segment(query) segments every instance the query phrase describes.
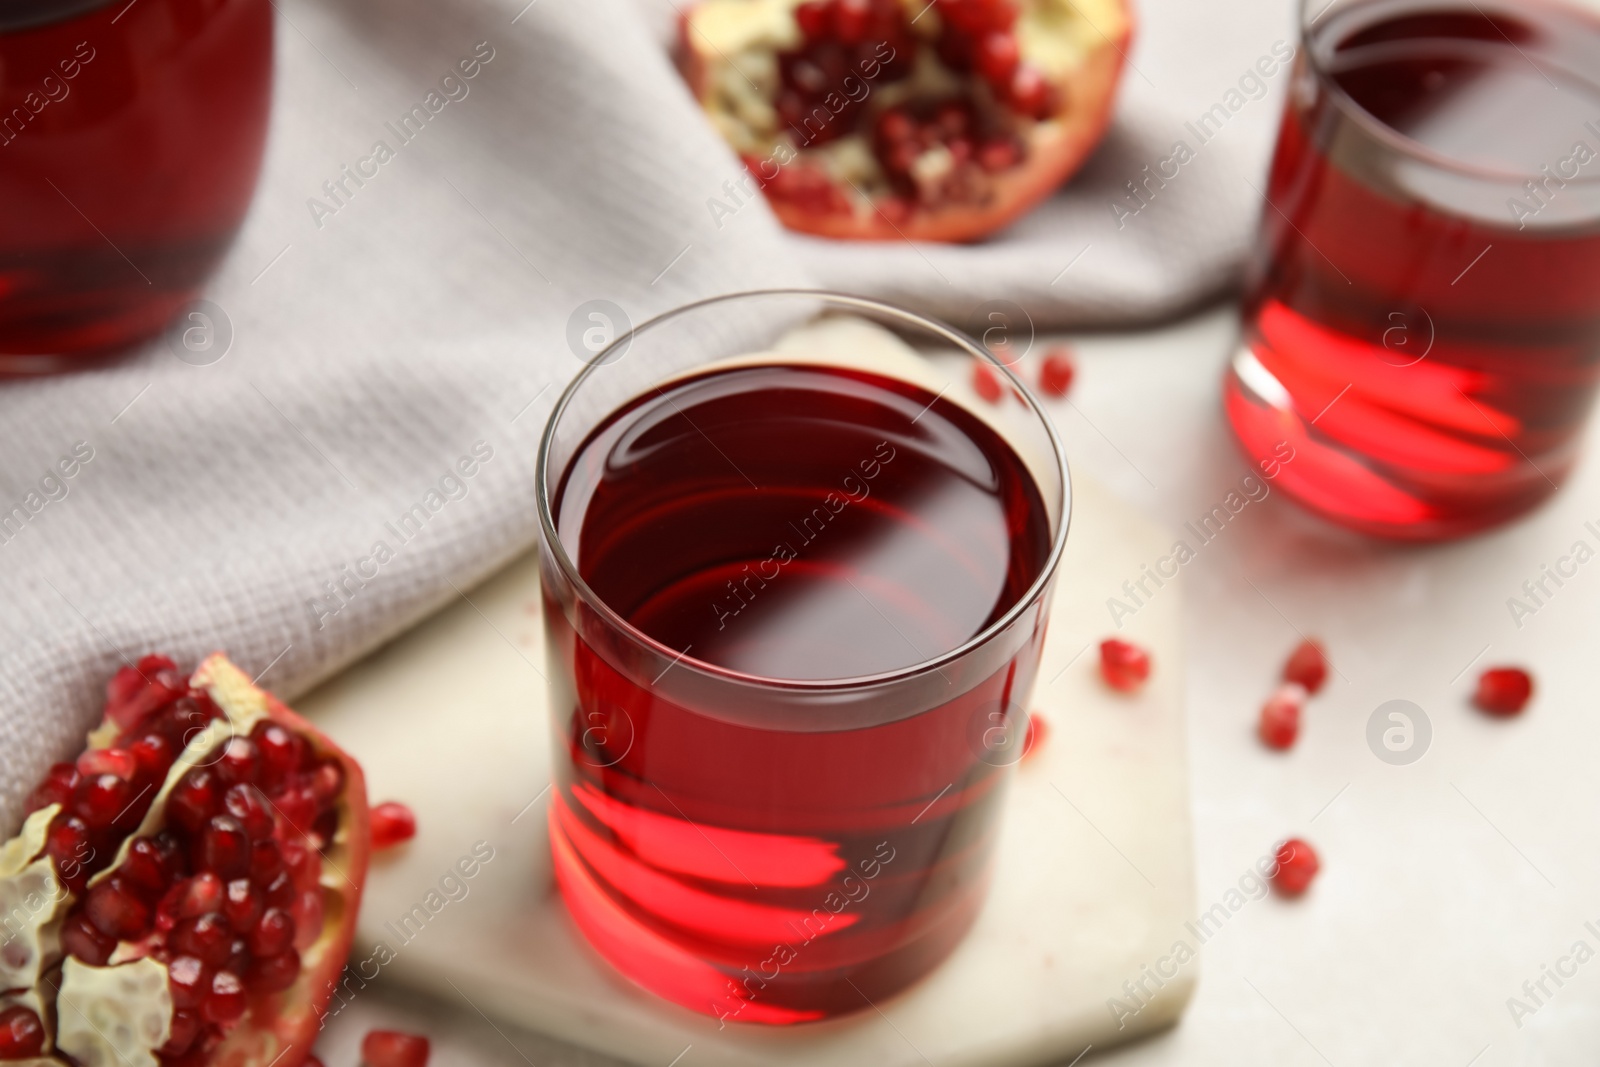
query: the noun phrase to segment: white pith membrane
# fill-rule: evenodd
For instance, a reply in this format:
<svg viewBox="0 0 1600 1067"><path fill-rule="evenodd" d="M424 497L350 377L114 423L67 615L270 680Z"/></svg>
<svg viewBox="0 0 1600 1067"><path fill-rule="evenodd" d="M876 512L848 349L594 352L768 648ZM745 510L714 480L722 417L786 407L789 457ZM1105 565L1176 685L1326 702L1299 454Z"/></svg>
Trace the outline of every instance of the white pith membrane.
<svg viewBox="0 0 1600 1067"><path fill-rule="evenodd" d="M1025 165L1029 156L1046 153L1068 134L1065 120L1077 105L1074 81L1098 53L1115 47L1114 41L1127 34L1129 23L1120 0L1015 0L1018 16L1013 30L1022 64L1036 69L1064 98L1054 114L1038 120L1009 109L976 71L957 72L942 64L934 48L940 29L940 8L933 0L897 0L918 43L912 73L900 81L875 81L858 73L850 94L864 99L863 115L853 131L828 142L808 144L797 130L780 119L775 102L782 86L777 54L802 48L806 42L794 13L804 0L703 0L687 11L682 37L700 101L720 133L743 159L771 162L763 177L794 162L819 170L836 185L858 217L877 213L874 203L897 192L872 146L874 119L886 110L911 101L964 98L997 127L1016 134L1024 146L1024 156L1012 169ZM949 152L937 144L923 151L911 168L918 190L935 188L948 176L954 164ZM979 167L968 167L957 195L968 205L981 204L992 194L1000 175L986 175ZM923 204L922 210L937 210L938 204Z"/></svg>
<svg viewBox="0 0 1600 1067"><path fill-rule="evenodd" d="M105 966L94 966L61 952L59 930L77 897L61 883L45 850L49 824L62 807L54 803L29 815L20 833L0 847L0 917L15 917L19 904L27 920L0 945L0 1010L18 1003L30 1007L45 1025L46 1051L59 1050L83 1067L162 1067L155 1054L168 1040L173 1012L167 964L147 955L147 943L121 941ZM248 737L259 722L270 718L267 694L219 652L203 661L188 681L191 687L205 690L223 714L196 735L174 761L140 825L122 840L113 862L89 879L84 893L118 872L136 839L153 834L164 825L168 797L182 777L194 767L209 764L232 737ZM324 894L324 922L316 941L301 953L302 967L294 985L276 994L252 994L245 1012L210 1055L211 1062L256 1062L265 1067L285 1045L275 1033L248 1025L259 1005L279 1006L307 996L310 975L317 974L333 940L325 935L343 921L341 893ZM320 886L338 890L348 856L349 802L340 797L337 830L321 854ZM106 720L88 735L89 750L110 746L123 728ZM0 1062L6 1067L66 1067L62 1059L48 1056Z"/></svg>

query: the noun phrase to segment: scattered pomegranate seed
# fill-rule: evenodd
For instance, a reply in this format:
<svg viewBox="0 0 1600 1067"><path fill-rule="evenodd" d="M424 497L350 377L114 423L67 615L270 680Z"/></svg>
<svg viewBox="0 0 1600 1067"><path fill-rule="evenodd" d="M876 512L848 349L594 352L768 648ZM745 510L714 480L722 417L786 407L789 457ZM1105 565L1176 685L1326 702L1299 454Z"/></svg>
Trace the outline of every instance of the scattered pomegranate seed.
<svg viewBox="0 0 1600 1067"><path fill-rule="evenodd" d="M1055 347L1047 353L1041 367L1039 380L1041 393L1051 397L1064 397L1069 390L1075 376L1075 365L1070 350L1064 347Z"/></svg>
<svg viewBox="0 0 1600 1067"><path fill-rule="evenodd" d="M1301 715L1307 696L1307 689L1299 683L1289 682L1281 686L1269 699L1261 709L1258 731L1262 742L1271 748L1281 750L1291 747L1297 738Z"/></svg>
<svg viewBox="0 0 1600 1067"><path fill-rule="evenodd" d="M1140 688L1149 676L1151 667L1149 654L1137 645L1117 639L1107 639L1100 644L1100 662L1101 674L1107 684L1118 691L1133 692Z"/></svg>
<svg viewBox="0 0 1600 1067"><path fill-rule="evenodd" d="M44 1028L38 1016L29 1008L18 1005L0 1011L0 1060L16 1060L41 1056L45 1035Z"/></svg>
<svg viewBox="0 0 1600 1067"><path fill-rule="evenodd" d="M1049 723L1036 712L1030 715L1024 741L1022 759L1026 760L1032 757L1037 749L1049 738Z"/></svg>
<svg viewBox="0 0 1600 1067"><path fill-rule="evenodd" d="M428 1038L418 1035L388 1030L374 1030L368 1032L362 1040L361 1053L363 1063L370 1067L426 1067L430 1053L430 1043Z"/></svg>
<svg viewBox="0 0 1600 1067"><path fill-rule="evenodd" d="M416 833L416 819L411 809L402 803L390 801L373 806L370 813L371 831L371 844L374 849L383 849L411 839Z"/></svg>
<svg viewBox="0 0 1600 1067"><path fill-rule="evenodd" d="M1290 838L1279 845L1276 855L1277 869L1271 880L1276 890L1287 896L1298 896L1307 889L1320 869L1319 858L1309 844L1299 838Z"/></svg>
<svg viewBox="0 0 1600 1067"><path fill-rule="evenodd" d="M998 375L988 363L980 361L974 361L972 373L972 384L975 391L981 398L990 403L998 403L1003 395L1001 384Z"/></svg>
<svg viewBox="0 0 1600 1067"><path fill-rule="evenodd" d="M1531 697L1533 689L1533 681L1530 674L1521 668L1508 667L1486 669L1480 676L1473 700L1480 709L1497 716L1509 716L1518 714L1523 710Z"/></svg>
<svg viewBox="0 0 1600 1067"><path fill-rule="evenodd" d="M1299 683L1310 695L1318 692L1325 682L1328 671L1328 663L1322 646L1315 640L1305 639L1294 649L1284 666L1283 679L1288 682Z"/></svg>

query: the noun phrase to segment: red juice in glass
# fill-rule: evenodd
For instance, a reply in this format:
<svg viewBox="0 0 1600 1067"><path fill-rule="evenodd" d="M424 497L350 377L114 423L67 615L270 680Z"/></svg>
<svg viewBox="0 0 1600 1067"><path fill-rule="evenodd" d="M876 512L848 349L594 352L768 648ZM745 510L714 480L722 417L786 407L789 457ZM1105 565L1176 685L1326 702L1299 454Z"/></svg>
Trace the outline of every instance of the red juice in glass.
<svg viewBox="0 0 1600 1067"><path fill-rule="evenodd" d="M729 1021L791 1024L856 1010L913 982L947 956L970 926L984 898L1008 770L1022 754L1026 703L1043 645L1045 596L1062 532L1058 509L1000 428L923 384L896 375L782 358L710 367L651 387L597 422L573 450L550 494L550 516L564 559L544 561L557 772L550 817L555 871L571 915L594 947L623 972L660 996Z"/></svg>
<svg viewBox="0 0 1600 1067"><path fill-rule="evenodd" d="M262 155L272 86L273 12L270 0L119 0L104 4L77 0L0 0L0 373L57 369L76 356L114 350L159 332L197 290L226 251L249 205Z"/></svg>
<svg viewBox="0 0 1600 1067"><path fill-rule="evenodd" d="M1553 492L1572 468L1600 374L1600 23L1594 15L1547 0L1461 4L1420 0L1311 0L1299 59L1270 174L1259 249L1244 310L1244 341L1225 382L1225 404L1233 429L1251 459L1266 459L1283 440L1296 450L1277 483L1310 509L1361 531L1402 539L1436 539L1469 533L1523 513Z"/></svg>

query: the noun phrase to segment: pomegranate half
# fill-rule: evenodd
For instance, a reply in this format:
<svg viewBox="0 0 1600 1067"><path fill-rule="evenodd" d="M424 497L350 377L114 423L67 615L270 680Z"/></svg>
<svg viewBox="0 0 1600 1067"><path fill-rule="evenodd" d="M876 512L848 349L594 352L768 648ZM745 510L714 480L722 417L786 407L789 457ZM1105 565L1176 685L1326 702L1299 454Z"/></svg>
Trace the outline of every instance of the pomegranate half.
<svg viewBox="0 0 1600 1067"><path fill-rule="evenodd" d="M1081 165L1107 128L1133 22L1125 0L699 0L680 20L679 64L701 105L743 161L784 224L798 231L838 238L970 241L1000 230L1049 195ZM732 183L708 203L719 223L745 201Z"/></svg>
<svg viewBox="0 0 1600 1067"><path fill-rule="evenodd" d="M357 763L218 653L186 679L166 657L149 656L117 673L108 685L104 718L75 762L56 764L32 794L22 832L0 846L0 901L5 940L0 946L0 1015L12 1023L0 1038L0 1061L40 1067L298 1067L308 1055L349 949L366 873L369 833L365 783Z"/></svg>

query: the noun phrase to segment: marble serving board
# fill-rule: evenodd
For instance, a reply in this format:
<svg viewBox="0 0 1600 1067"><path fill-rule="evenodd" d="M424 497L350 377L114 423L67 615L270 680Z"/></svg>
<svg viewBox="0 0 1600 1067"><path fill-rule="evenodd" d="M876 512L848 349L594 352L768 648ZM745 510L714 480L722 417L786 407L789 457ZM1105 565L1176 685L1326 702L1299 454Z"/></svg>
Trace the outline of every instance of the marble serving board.
<svg viewBox="0 0 1600 1067"><path fill-rule="evenodd" d="M374 858L346 985L396 981L431 991L446 1001L639 1064L680 1067L867 1065L875 1067L1044 1067L1170 1024L1180 1015L1194 987L1195 962L1158 985L1147 970L1168 953L1192 912L1194 879L1183 719L1180 590L1169 582L1118 633L1152 650L1153 677L1137 696L1112 692L1098 678L1098 641L1114 633L1105 598L1169 547L1167 536L1090 481L1076 477L1068 545L1057 584L1044 659L1031 708L1045 723L1044 740L1018 767L1007 803L992 894L969 936L944 965L910 990L845 1018L785 1028L719 1022L659 1000L624 979L588 948L567 916L552 879L546 822L551 776L537 558L525 556L302 700L299 707L363 762L373 800L401 799L415 810L420 828L413 842ZM949 395L960 397L966 387L952 370Z"/></svg>

